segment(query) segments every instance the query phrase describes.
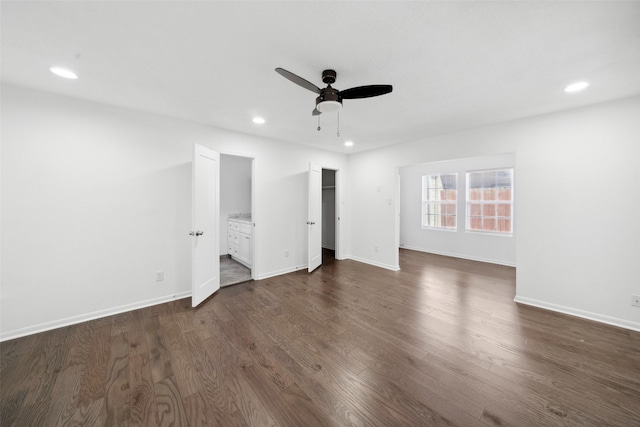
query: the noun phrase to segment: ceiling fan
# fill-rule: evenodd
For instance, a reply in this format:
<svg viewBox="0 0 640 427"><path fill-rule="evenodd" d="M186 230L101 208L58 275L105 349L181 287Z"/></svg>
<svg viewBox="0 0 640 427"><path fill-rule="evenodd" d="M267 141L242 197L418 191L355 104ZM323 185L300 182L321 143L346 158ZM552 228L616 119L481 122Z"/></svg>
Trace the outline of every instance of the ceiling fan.
<svg viewBox="0 0 640 427"><path fill-rule="evenodd" d="M341 91L330 86L336 81L336 71L332 70L324 70L322 73L322 81L327 84L327 87L322 89L310 82L282 68L276 68L275 71L292 82L319 95L316 99L316 106L311 115L317 116L324 112L332 112L339 111L342 107L342 99L355 99L373 97L383 95L392 92L392 85L372 85L355 87Z"/></svg>

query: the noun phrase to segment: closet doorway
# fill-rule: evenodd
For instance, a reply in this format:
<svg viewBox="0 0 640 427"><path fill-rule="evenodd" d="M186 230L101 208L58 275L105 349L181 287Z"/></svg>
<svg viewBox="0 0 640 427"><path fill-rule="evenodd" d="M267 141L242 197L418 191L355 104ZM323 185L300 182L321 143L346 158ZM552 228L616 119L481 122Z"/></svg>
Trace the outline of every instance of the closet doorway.
<svg viewBox="0 0 640 427"><path fill-rule="evenodd" d="M220 154L220 275L221 287L245 282L253 278L254 252L253 189L253 158L226 154Z"/></svg>
<svg viewBox="0 0 640 427"><path fill-rule="evenodd" d="M336 189L336 177L337 171L323 168L322 173L322 248L323 258L336 258L337 228L337 222L338 218L337 214Z"/></svg>

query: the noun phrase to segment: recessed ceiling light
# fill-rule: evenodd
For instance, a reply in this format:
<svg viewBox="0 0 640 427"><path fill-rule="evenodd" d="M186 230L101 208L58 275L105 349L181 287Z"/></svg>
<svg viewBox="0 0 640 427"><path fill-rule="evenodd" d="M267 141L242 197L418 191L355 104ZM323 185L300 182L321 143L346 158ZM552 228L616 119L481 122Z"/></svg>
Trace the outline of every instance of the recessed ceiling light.
<svg viewBox="0 0 640 427"><path fill-rule="evenodd" d="M78 77L75 73L67 69L59 67L52 67L51 66L50 71L60 77L62 77L68 79L77 79Z"/></svg>
<svg viewBox="0 0 640 427"><path fill-rule="evenodd" d="M254 117L252 121L256 124L263 124L265 123L265 119L261 117Z"/></svg>
<svg viewBox="0 0 640 427"><path fill-rule="evenodd" d="M570 93L580 91L584 89L589 86L588 82L581 81L583 82L577 82L570 85L565 88L564 91Z"/></svg>
<svg viewBox="0 0 640 427"><path fill-rule="evenodd" d="M353 141L347 141L343 143L345 144L344 145L347 147L352 147L354 145Z"/></svg>

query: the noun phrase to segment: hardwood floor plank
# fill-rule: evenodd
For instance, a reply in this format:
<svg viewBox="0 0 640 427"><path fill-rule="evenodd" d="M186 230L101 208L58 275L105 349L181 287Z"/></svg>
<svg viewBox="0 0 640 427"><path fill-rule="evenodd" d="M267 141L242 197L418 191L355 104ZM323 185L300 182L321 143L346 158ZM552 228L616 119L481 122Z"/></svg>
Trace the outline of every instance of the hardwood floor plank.
<svg viewBox="0 0 640 427"><path fill-rule="evenodd" d="M0 426L12 425L15 419L18 415L23 405L24 399L27 393L26 389L21 391L7 394L8 398L2 397L0 400Z"/></svg>
<svg viewBox="0 0 640 427"><path fill-rule="evenodd" d="M65 339L70 330L65 328L60 328L46 335L46 339L41 348L41 352L33 355L37 360L32 364L33 370L26 379L30 385L29 391L24 400L24 405L30 405L42 400L48 400L52 398L51 393L62 367L67 349L65 345ZM17 381L23 381L23 379L17 379Z"/></svg>
<svg viewBox="0 0 640 427"><path fill-rule="evenodd" d="M273 344L272 340L262 331L248 319L226 322L223 333L227 336L227 341L233 344L237 353L243 353L245 357L250 358L258 365L266 370L266 374L277 388L282 390L292 384L294 381L287 371L286 367L277 362L272 350Z"/></svg>
<svg viewBox="0 0 640 427"><path fill-rule="evenodd" d="M133 317L133 319L129 321L126 331L126 337L130 347L129 351L131 356L146 353L148 352L148 348L146 336L144 319L139 311L138 315Z"/></svg>
<svg viewBox="0 0 640 427"><path fill-rule="evenodd" d="M308 400L304 392L300 391L300 395L296 398L292 395L298 389L286 388L285 391L279 389L268 377L260 365L253 365L243 370L242 373L259 399L266 407L270 414L276 422L276 425L285 426L317 426L330 425L324 414L320 412L313 406L307 407L308 411L303 411L301 407L294 406L291 402L298 400Z"/></svg>
<svg viewBox="0 0 640 427"><path fill-rule="evenodd" d="M52 396L55 397L49 407L49 417L45 424L55 426L64 426L69 424L74 415L76 408L79 395L82 370L81 366L75 365L68 368L61 372L52 391Z"/></svg>
<svg viewBox="0 0 640 427"><path fill-rule="evenodd" d="M219 425L220 414L214 411L212 407L209 403L206 395L201 392L197 392L183 399L183 406L185 411L185 415L189 426L191 427Z"/></svg>
<svg viewBox="0 0 640 427"><path fill-rule="evenodd" d="M246 427L250 425L244 420L240 411L235 411L224 419L220 421L219 426L222 427Z"/></svg>
<svg viewBox="0 0 640 427"><path fill-rule="evenodd" d="M345 406L349 408L349 412L354 414L367 425L412 425L412 421L403 414L399 413L374 390L368 387L353 373L346 368L337 364L330 358L325 356L316 348L303 338L292 343L292 347L296 349L296 354L305 354L305 359L313 362L308 368L314 372L314 378L325 386L330 392L339 394Z"/></svg>
<svg viewBox="0 0 640 427"><path fill-rule="evenodd" d="M297 425L354 426L450 425L467 426L640 426L640 333L514 303L516 269L406 250L400 250L400 271L386 270L349 260L338 262L326 256L324 264L312 274L302 271L224 288L195 309L184 299L0 343L0 426L80 425L85 426L146 426L167 425L274 426Z"/></svg>
<svg viewBox="0 0 640 427"><path fill-rule="evenodd" d="M87 356L85 368L82 378L78 406L86 406L103 397L106 386L108 364L110 357L110 347L111 339L110 326L106 325L99 328L93 329L93 333L89 340L89 350Z"/></svg>
<svg viewBox="0 0 640 427"><path fill-rule="evenodd" d="M186 414L178 388L173 377L167 377L154 384L154 388L156 396L157 416L159 426L188 426Z"/></svg>
<svg viewBox="0 0 640 427"><path fill-rule="evenodd" d="M225 382L236 406L249 425L262 425L269 426L276 425L270 413L266 410L265 405L256 395L254 391L242 375L242 371L251 367L237 363L233 354L229 352L229 349L222 347L219 361L219 366L223 371L228 373L225 377Z"/></svg>
<svg viewBox="0 0 640 427"><path fill-rule="evenodd" d="M207 404L208 408L208 412L214 414L216 419L221 419L225 418L232 412L237 410L233 397L226 378L228 373L223 370L219 363L222 357L226 357L221 351L222 341L209 338L204 340L194 331L186 333L187 345L192 356L196 375L200 385L201 391L200 393Z"/></svg>
<svg viewBox="0 0 640 427"><path fill-rule="evenodd" d="M104 400L101 398L87 404L79 405L75 410L72 418L67 425L71 426L96 427L103 426L104 424L103 416Z"/></svg>
<svg viewBox="0 0 640 427"><path fill-rule="evenodd" d="M174 313L174 314L162 317L160 321L161 333L163 337L163 342L169 355L173 374L182 396L189 396L200 391L200 385L194 372L193 364L187 348L187 344L184 335L187 331L180 328L176 319L180 313Z"/></svg>
<svg viewBox="0 0 640 427"><path fill-rule="evenodd" d="M314 378L314 373L322 367L307 357L306 353L297 351L290 341L283 337L277 330L267 323L263 323L259 325L273 341L272 353L280 366L286 367L287 371L291 376L312 399L317 407L324 408L325 412L335 419L333 425L348 426L361 426L365 425L356 414L344 405L340 396L332 392ZM297 357L301 362L300 364L292 357ZM251 320L255 325L255 320Z"/></svg>
<svg viewBox="0 0 640 427"><path fill-rule="evenodd" d="M129 344L125 338L124 333L111 337L110 356L107 371L107 378L104 397L105 397L105 425L110 426L121 425L129 422L130 416L130 393L129 370Z"/></svg>
<svg viewBox="0 0 640 427"><path fill-rule="evenodd" d="M130 358L129 367L130 399L131 426L154 426L158 425L156 406L156 396L149 362L148 353L134 355Z"/></svg>
<svg viewBox="0 0 640 427"><path fill-rule="evenodd" d="M368 368L359 375L363 383L383 396L384 400L388 402L395 408L404 414L412 414L413 418L417 420L418 425L439 425L446 426L455 425L453 421L439 413L433 408L425 404L421 401L413 397L402 388L397 385L390 379L376 374ZM468 425L478 421L461 410L460 412L448 414L453 419L454 415L462 425Z"/></svg>
<svg viewBox="0 0 640 427"><path fill-rule="evenodd" d="M166 378L170 378L174 375L169 352L165 344L166 337L163 337L160 326L160 322L157 316L147 315L144 319L144 326L151 370L154 383L159 382ZM161 310L155 310L155 312Z"/></svg>
<svg viewBox="0 0 640 427"><path fill-rule="evenodd" d="M7 425L16 426L46 426L46 420L50 417L50 413L49 409L51 405L51 399L46 399L29 405L25 405L21 407L19 412L16 415L13 422L9 424L2 423L3 426Z"/></svg>

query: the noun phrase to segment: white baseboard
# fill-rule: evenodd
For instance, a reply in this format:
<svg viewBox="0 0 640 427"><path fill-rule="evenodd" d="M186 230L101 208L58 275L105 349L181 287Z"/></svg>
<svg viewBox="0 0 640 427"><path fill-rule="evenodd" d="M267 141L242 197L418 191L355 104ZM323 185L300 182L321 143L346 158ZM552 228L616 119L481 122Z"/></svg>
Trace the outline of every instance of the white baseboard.
<svg viewBox="0 0 640 427"><path fill-rule="evenodd" d="M381 263L371 260L366 259L351 255L346 256L341 259L350 259L355 261L364 263L375 266L394 271L399 271L400 269L401 268L397 265L395 266Z"/></svg>
<svg viewBox="0 0 640 427"><path fill-rule="evenodd" d="M156 298L96 311L40 324L5 332L0 333L0 342L59 328L121 313L164 303L179 299L186 298L191 296L191 291L187 291L179 293Z"/></svg>
<svg viewBox="0 0 640 427"><path fill-rule="evenodd" d="M516 267L516 264L508 262L486 258L470 256L454 253L449 253L441 251L437 251L427 250L423 248L414 247L404 245L406 246L400 246L400 249L405 249L428 253L445 256L464 259L494 264L507 266L512 267Z"/></svg>
<svg viewBox="0 0 640 427"><path fill-rule="evenodd" d="M254 280L261 280L281 275L286 274L308 268L308 267L307 263L305 265L287 268L262 274L256 276Z"/></svg>
<svg viewBox="0 0 640 427"><path fill-rule="evenodd" d="M517 296L513 299L517 303L528 305L561 313L586 319L631 330L640 332L640 323L623 319L608 316L600 314L564 306L525 297Z"/></svg>

